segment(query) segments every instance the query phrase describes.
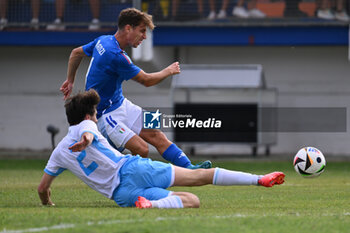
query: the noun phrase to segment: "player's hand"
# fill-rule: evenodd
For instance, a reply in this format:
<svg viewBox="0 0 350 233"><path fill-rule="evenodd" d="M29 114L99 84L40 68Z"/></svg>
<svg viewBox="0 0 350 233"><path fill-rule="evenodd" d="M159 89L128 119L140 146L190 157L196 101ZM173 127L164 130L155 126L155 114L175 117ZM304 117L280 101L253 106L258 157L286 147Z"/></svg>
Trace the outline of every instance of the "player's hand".
<svg viewBox="0 0 350 233"><path fill-rule="evenodd" d="M89 137L85 134L83 134L81 140L70 147L68 149L72 150L74 152L79 152L85 150L85 148L92 142L87 138Z"/></svg>
<svg viewBox="0 0 350 233"><path fill-rule="evenodd" d="M180 67L180 66L179 62L175 62L173 63L166 68L170 71L171 76L172 75L179 74L181 72Z"/></svg>
<svg viewBox="0 0 350 233"><path fill-rule="evenodd" d="M45 204L45 206L51 207L51 206L55 206L55 204L52 201L49 201L48 203ZM44 204L43 205L44 205Z"/></svg>
<svg viewBox="0 0 350 233"><path fill-rule="evenodd" d="M42 192L39 192L39 196L41 200L42 205L45 206L54 206L56 205L52 202L50 196L51 198L51 189L49 188Z"/></svg>
<svg viewBox="0 0 350 233"><path fill-rule="evenodd" d="M66 100L70 95L73 89L74 84L67 79L62 85L61 84L60 90L63 94L64 96L64 100Z"/></svg>

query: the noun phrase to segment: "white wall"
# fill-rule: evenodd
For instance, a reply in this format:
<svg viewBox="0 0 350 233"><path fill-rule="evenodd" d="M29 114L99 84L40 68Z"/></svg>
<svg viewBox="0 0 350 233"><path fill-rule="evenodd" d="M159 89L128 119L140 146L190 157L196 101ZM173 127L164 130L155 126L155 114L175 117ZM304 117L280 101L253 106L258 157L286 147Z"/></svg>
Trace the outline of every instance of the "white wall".
<svg viewBox="0 0 350 233"><path fill-rule="evenodd" d="M279 91L278 106L283 107L345 107L349 110L350 104L350 65L348 59L348 48L344 46L323 47L315 46L285 47L187 47L181 48L180 55L182 62L194 64L262 64L264 68L268 87L276 87ZM317 147L329 155L336 155L343 154L350 155L350 135L347 131L346 133L278 133L277 145L272 148L272 153L295 153L298 148L309 145ZM227 147L227 154L236 148ZM348 111L347 118L349 123L349 111Z"/></svg>
<svg viewBox="0 0 350 233"><path fill-rule="evenodd" d="M0 149L26 149L37 150L50 149L50 139L46 129L47 124L54 124L60 128L60 133L56 136L56 141L62 138L68 130L63 105L63 101L58 89L66 77L67 62L72 47L0 47ZM197 64L263 64L268 87L276 87L279 91L278 105L282 107L350 107L350 66L348 60L348 50L346 46L333 47L302 46L298 47L181 47L178 52L180 63ZM314 145L329 154L343 154L350 155L350 133L278 133L278 145L271 148L271 153L295 153L299 147L306 145ZM124 87L124 92L126 96L137 104L150 107L155 106L164 107L171 106L169 94L170 80L166 80L157 87L145 88L134 82L130 81ZM175 53L173 48L167 47L157 47L155 51L155 59L152 64L146 63L138 64L147 71L155 71L171 63L174 59ZM83 89L85 72L89 61L85 58L78 72L75 90ZM222 150L228 153L236 150L251 152L236 146L232 147L228 146ZM218 150L213 146L213 152Z"/></svg>

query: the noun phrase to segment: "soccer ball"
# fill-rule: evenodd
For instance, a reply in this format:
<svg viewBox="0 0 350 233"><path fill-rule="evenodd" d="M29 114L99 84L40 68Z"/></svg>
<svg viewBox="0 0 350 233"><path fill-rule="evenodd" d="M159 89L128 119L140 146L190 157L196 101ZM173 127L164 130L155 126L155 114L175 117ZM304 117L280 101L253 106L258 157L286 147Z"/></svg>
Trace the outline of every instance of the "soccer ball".
<svg viewBox="0 0 350 233"><path fill-rule="evenodd" d="M301 149L300 149L295 156L294 159L293 165L297 173L298 173L304 177L316 177L320 175L324 170L326 165L326 161L324 156L321 151L316 148L312 147L305 147Z"/></svg>

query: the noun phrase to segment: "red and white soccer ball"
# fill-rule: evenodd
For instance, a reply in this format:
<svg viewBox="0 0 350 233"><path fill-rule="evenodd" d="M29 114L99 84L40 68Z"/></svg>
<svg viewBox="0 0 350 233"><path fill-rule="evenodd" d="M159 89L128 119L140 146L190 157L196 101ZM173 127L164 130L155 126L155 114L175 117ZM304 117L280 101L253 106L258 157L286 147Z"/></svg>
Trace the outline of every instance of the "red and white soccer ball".
<svg viewBox="0 0 350 233"><path fill-rule="evenodd" d="M320 175L324 170L326 165L326 161L324 156L321 151L316 148L312 147L305 147L301 149L300 149L295 156L294 159L293 165L297 173L298 173L304 177L316 177Z"/></svg>

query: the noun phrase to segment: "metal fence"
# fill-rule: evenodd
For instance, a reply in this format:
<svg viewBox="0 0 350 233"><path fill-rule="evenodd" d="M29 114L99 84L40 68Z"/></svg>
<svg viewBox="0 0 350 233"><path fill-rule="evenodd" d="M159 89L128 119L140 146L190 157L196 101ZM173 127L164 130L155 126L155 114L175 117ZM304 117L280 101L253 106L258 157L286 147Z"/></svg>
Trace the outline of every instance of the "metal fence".
<svg viewBox="0 0 350 233"><path fill-rule="evenodd" d="M88 26L90 30L98 30L104 27L116 26L118 14L123 9L129 7L136 6L153 15L156 22L167 23L180 23L184 22L201 23L238 23L242 24L246 23L263 24L267 22L293 22L297 21L301 23L348 23L349 0L233 0L150 0L146 1L136 0L0 0L0 30L15 28L22 28L62 30L67 27L84 28Z"/></svg>

